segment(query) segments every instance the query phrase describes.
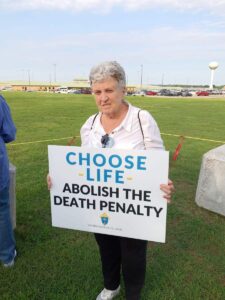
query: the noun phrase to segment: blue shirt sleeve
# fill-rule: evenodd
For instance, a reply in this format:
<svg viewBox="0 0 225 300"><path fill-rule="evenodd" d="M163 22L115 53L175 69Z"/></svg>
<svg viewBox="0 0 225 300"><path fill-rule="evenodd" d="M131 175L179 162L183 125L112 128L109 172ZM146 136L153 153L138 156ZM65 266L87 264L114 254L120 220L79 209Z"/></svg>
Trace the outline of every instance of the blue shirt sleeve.
<svg viewBox="0 0 225 300"><path fill-rule="evenodd" d="M9 107L3 97L0 94L0 135L5 143L8 143L14 140L15 140L16 130L16 128L12 119Z"/></svg>

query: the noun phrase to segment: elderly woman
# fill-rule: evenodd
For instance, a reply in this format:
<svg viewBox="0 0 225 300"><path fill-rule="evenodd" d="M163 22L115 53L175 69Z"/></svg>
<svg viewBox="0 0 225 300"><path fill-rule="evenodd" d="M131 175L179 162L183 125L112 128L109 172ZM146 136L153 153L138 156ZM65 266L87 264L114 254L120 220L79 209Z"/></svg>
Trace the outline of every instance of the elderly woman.
<svg viewBox="0 0 225 300"><path fill-rule="evenodd" d="M149 112L145 111L133 106L124 100L126 92L126 86L125 73L122 67L115 61L101 63L92 69L90 75L90 81L93 94L95 98L99 113L90 117L81 128L81 138L83 147L87 147L104 148L109 147L119 149L164 149L157 124ZM126 300L136 300L140 299L141 290L144 283L146 264L146 257L147 241L129 238L99 234L94 234L99 247L101 259L104 282L104 288L98 296L96 300L110 300L120 293L120 271L122 266L122 270L125 286ZM164 194L166 201L170 202L171 194L174 189L172 181L168 180L168 184L162 184L160 187ZM49 176L47 178L49 188L51 188L51 180Z"/></svg>
<svg viewBox="0 0 225 300"><path fill-rule="evenodd" d="M99 113L90 117L81 128L81 134L82 146L87 147L109 147L119 149L164 149L157 124L149 112L145 111L133 106L124 100L126 92L126 86L125 73L122 67L115 61L101 63L91 69L90 76L90 82ZM144 283L146 264L146 257L147 241L101 234L94 234L99 247L101 259L104 282L104 288L98 296L96 300L109 300L114 298L120 291L120 271L122 266L122 270L125 286L126 300L136 300L140 299L141 290ZM172 181L168 180L168 185L161 185L161 189L164 193L165 199L170 203L171 194L174 188Z"/></svg>

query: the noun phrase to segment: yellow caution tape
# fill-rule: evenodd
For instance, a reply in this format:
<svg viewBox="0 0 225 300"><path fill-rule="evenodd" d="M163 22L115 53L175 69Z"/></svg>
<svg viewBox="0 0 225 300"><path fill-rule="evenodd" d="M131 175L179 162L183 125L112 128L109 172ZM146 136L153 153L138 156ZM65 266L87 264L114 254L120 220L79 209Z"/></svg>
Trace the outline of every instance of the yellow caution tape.
<svg viewBox="0 0 225 300"><path fill-rule="evenodd" d="M69 137L59 138L44 140L33 141L18 143L12 143L8 145L11 146L15 146L24 145L40 143L56 141L62 140L66 140L68 139L75 138L73 137L71 136ZM225 141L215 140L202 138L198 137L184 136L184 138L188 139L204 141L210 142L217 143L225 144ZM161 133L161 135L177 137L179 137L182 135L166 133ZM80 136L75 136L75 137L76 138L80 138Z"/></svg>
<svg viewBox="0 0 225 300"><path fill-rule="evenodd" d="M70 136L70 137L59 138L55 139L42 140L36 141L25 142L19 143L12 143L8 145L10 146L24 145L31 144L42 143L47 142L56 141L69 139L74 138ZM79 137L81 136L76 136L76 138Z"/></svg>
<svg viewBox="0 0 225 300"><path fill-rule="evenodd" d="M189 139L204 141L212 142L216 143L220 143L225 144L225 141L215 140L202 138L196 137L187 136L183 136L184 138ZM164 133L160 133L163 135L169 136L180 137L181 135L174 134Z"/></svg>

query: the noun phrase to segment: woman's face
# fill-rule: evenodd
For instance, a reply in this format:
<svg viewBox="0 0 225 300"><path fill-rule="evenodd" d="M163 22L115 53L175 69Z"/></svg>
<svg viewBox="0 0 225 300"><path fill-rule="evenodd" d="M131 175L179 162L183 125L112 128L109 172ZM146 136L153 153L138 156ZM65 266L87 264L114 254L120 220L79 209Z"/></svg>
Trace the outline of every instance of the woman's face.
<svg viewBox="0 0 225 300"><path fill-rule="evenodd" d="M123 97L124 99L126 89L123 87L119 86L117 81L113 78L110 78L103 81L95 83L92 86L92 91L95 97L96 103L98 107L99 111L100 111L105 114L110 116L114 116L118 114L120 111L121 107L123 104Z"/></svg>

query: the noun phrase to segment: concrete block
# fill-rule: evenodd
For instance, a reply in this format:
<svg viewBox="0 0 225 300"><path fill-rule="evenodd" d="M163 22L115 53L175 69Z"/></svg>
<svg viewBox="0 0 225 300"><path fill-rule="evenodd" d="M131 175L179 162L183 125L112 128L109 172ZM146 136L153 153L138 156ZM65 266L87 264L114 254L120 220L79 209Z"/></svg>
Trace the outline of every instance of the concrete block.
<svg viewBox="0 0 225 300"><path fill-rule="evenodd" d="M10 201L11 217L12 223L14 230L16 227L16 167L10 163L9 165L10 181L10 186L9 193Z"/></svg>
<svg viewBox="0 0 225 300"><path fill-rule="evenodd" d="M195 200L198 205L209 210L222 215L225 216L225 145L224 145L211 150L203 155L202 164L201 166Z"/></svg>

